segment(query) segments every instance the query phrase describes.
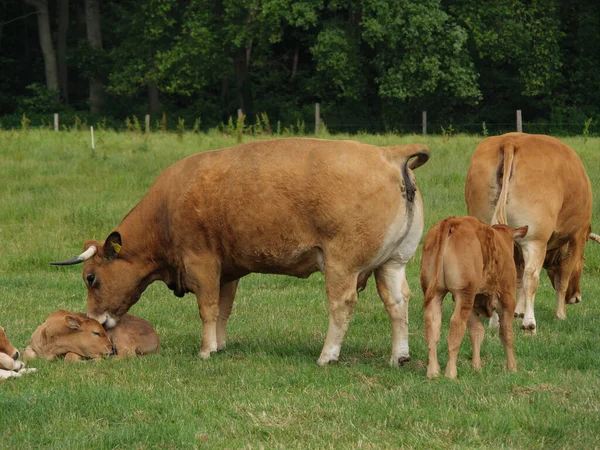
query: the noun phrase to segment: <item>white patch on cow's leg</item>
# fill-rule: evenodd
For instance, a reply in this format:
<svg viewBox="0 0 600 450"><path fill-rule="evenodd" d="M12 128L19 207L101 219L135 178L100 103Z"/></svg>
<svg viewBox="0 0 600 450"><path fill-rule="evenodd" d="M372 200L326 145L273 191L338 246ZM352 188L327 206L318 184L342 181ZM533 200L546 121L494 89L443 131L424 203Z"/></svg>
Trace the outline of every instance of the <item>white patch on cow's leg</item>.
<svg viewBox="0 0 600 450"><path fill-rule="evenodd" d="M497 329L499 326L499 319L498 315L496 311L494 311L491 316L489 320L489 328L492 329Z"/></svg>
<svg viewBox="0 0 600 450"><path fill-rule="evenodd" d="M326 289L329 302L329 326L326 339L320 356L317 362L318 365L323 366L338 359L342 343L350 321L351 315L357 300L357 274L349 275L345 275L338 273L332 268L333 264L326 265Z"/></svg>
<svg viewBox="0 0 600 450"><path fill-rule="evenodd" d="M439 375L440 371L440 367L437 355L437 347L440 339L440 335L442 316L442 308L443 296L438 293L431 301L427 307L424 316L425 337L428 347L428 362L427 375L430 379Z"/></svg>
<svg viewBox="0 0 600 450"><path fill-rule="evenodd" d="M410 361L408 338L408 304L410 296L410 290L407 283L405 273L405 264L395 261L389 261L383 266L379 268L375 271L375 275L378 293L384 304L390 318L392 329L392 353L389 365L398 366Z"/></svg>
<svg viewBox="0 0 600 450"><path fill-rule="evenodd" d="M536 241L527 243L522 245L522 249L524 262L524 268L523 285L525 292L525 311L522 328L526 334L536 334L536 322L534 312L534 307L535 295L539 282L539 278L546 252L546 247L545 243L540 243Z"/></svg>
<svg viewBox="0 0 600 450"><path fill-rule="evenodd" d="M222 350L226 348L226 325L232 310L235 294L240 280L236 280L221 286L219 298L219 312L216 331L217 337L217 350Z"/></svg>
<svg viewBox="0 0 600 450"><path fill-rule="evenodd" d="M469 334L470 339L472 348L472 365L475 370L480 370L481 368L480 348L483 340L484 339L485 329L478 316L474 309L472 310L467 322Z"/></svg>

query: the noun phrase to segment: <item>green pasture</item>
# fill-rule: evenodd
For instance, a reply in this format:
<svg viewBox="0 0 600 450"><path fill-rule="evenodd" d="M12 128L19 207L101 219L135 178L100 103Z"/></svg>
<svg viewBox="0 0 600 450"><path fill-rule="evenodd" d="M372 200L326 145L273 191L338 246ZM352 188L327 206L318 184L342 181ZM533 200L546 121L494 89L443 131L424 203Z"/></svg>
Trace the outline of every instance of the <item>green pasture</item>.
<svg viewBox="0 0 600 450"><path fill-rule="evenodd" d="M536 300L537 336L524 336L515 320L515 349L519 367L517 374L506 373L504 352L497 333L488 331L482 347L483 369L479 374L470 368L470 347L466 335L460 353L457 381L426 379L427 356L423 330L422 294L418 283L420 248L408 267L408 282L413 293L410 304L410 341L412 361L398 369L388 367L392 338L389 320L372 282L360 297L337 364L323 368L316 366L327 328L327 306L321 274L302 280L282 276L251 275L242 280L228 329L228 349L206 361L198 360L201 325L194 295L178 299L161 283L152 284L131 312L152 322L161 338L160 353L135 359L77 363L33 361L39 372L0 383L0 449L195 448L600 448L600 245L588 243L582 285L583 303L568 307L567 321L554 320L554 292L544 274ZM95 152L91 152L89 132L0 131L0 322L17 348L25 348L33 330L57 308L84 312L86 293L79 266L58 268L47 263L77 255L87 239L103 240L140 199L163 168L191 153L235 145L237 140L217 134L140 134L97 131ZM415 172L424 199L426 230L445 216L466 214L463 191L469 157L482 137L472 136L434 137L384 135L357 135L349 138L380 145L423 142L430 147L433 159ZM596 193L593 228L600 232L600 138L568 138L563 140L578 152L586 167ZM443 337L440 347L440 363L445 367L447 326L453 304L449 296L445 301ZM349 139L348 134L330 138Z"/></svg>

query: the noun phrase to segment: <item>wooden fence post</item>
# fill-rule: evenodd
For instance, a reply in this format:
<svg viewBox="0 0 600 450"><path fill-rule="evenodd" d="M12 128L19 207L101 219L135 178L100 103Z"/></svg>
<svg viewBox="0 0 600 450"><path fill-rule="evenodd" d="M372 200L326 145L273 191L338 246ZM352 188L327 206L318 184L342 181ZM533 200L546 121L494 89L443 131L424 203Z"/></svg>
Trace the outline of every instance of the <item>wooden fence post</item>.
<svg viewBox="0 0 600 450"><path fill-rule="evenodd" d="M145 116L145 132L146 134L150 133L150 116L151 115L147 114Z"/></svg>
<svg viewBox="0 0 600 450"><path fill-rule="evenodd" d="M320 118L320 103L315 103L315 134L318 134L319 132Z"/></svg>
<svg viewBox="0 0 600 450"><path fill-rule="evenodd" d="M57 132L59 131L59 115L60 114L56 113L54 115L54 131Z"/></svg>
<svg viewBox="0 0 600 450"><path fill-rule="evenodd" d="M241 108L237 110L238 118L239 120L243 115L243 111Z"/></svg>
<svg viewBox="0 0 600 450"><path fill-rule="evenodd" d="M95 150L95 144L94 135L94 131L93 126L90 127L91 133L91 141L92 151Z"/></svg>
<svg viewBox="0 0 600 450"><path fill-rule="evenodd" d="M423 136L426 136L427 134L427 111L422 111L422 132Z"/></svg>
<svg viewBox="0 0 600 450"><path fill-rule="evenodd" d="M522 117L521 110L517 110L516 113L516 124L517 132L522 132Z"/></svg>

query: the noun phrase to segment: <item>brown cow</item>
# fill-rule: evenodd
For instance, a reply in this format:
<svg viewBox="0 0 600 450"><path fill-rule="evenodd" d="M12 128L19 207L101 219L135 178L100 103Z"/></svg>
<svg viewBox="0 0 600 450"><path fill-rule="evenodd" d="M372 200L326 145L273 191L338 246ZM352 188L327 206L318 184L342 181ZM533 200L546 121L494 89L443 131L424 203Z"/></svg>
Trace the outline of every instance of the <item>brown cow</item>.
<svg viewBox="0 0 600 450"><path fill-rule="evenodd" d="M83 358L96 359L108 356L113 354L113 346L101 324L95 320L87 318L85 314L59 310L50 315L33 333L30 341L30 345L25 349L23 357L28 361L37 357L47 360L53 360L70 353L76 354Z"/></svg>
<svg viewBox="0 0 600 450"><path fill-rule="evenodd" d="M15 377L19 377L23 374L29 372L35 372L37 369L25 369L26 365L22 361L18 361L20 354L16 347L13 346L6 335L4 328L0 327L0 380Z"/></svg>
<svg viewBox="0 0 600 450"><path fill-rule="evenodd" d="M147 354L155 352L159 349L159 339L151 324L144 320L127 313L114 328L105 331L97 321L89 318L83 313L63 311L57 311L49 316L45 322L32 334L31 343L23 355L27 359L32 359L38 356L45 359L55 359L62 356L68 361L77 361L90 358L95 359L108 355L107 349L118 357L124 357Z"/></svg>
<svg viewBox="0 0 600 450"><path fill-rule="evenodd" d="M517 265L517 303L516 314L523 318L522 328L529 333L535 333L534 299L542 267L546 268L556 292L556 318L566 319L565 303L577 303L581 301L580 280L582 274L584 247L589 237L597 241L597 236L591 233L592 195L590 181L578 156L573 150L556 139L548 136L519 133L510 133L505 135L486 139L479 144L472 157L466 179L465 196L469 215L474 216L488 224L501 223L514 227L525 224L530 227L526 237L516 241L519 245L515 254Z"/></svg>
<svg viewBox="0 0 600 450"><path fill-rule="evenodd" d="M449 354L445 375L450 378L456 378L457 372L456 364L459 348L468 322L472 351L472 365L477 370L481 369L480 346L484 336L484 328L479 320L478 314L489 318L494 310L498 310L500 317L500 336L506 352L508 370L515 371L517 367L514 354L512 321L515 308L515 297L516 270L513 258L514 247L513 239L525 237L528 226L512 229L505 225L490 226L472 217L450 217L436 224L427 234L425 238L421 263L421 286L424 293L425 321L425 335L429 351L428 378L439 375L440 368L437 357L437 347L440 337L443 298L450 291L456 304L451 320L448 341Z"/></svg>
<svg viewBox="0 0 600 450"><path fill-rule="evenodd" d="M110 328L129 310L150 283L162 279L178 297L192 291L196 295L203 325L200 358L208 358L211 353L226 348L226 328L239 278L253 272L282 274L305 278L318 270L324 273L329 306L329 328L323 349L317 363L321 365L337 360L359 289L364 287L369 276L374 272L379 292L392 322L392 364L397 365L409 359L407 314L410 291L405 278L405 266L416 250L423 230L423 206L412 171L429 160L429 151L422 145L380 147L349 141L332 141L312 139L281 139L247 143L236 147L193 155L167 168L159 177L149 191L104 242L87 241L82 254L61 264L84 262L83 277L88 289L88 315Z"/></svg>

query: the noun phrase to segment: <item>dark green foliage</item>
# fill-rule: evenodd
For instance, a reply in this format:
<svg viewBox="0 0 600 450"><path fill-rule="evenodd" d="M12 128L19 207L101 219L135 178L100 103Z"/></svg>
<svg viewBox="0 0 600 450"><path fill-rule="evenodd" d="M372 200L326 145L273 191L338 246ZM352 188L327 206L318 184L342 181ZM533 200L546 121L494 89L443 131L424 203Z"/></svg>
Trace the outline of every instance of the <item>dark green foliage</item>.
<svg viewBox="0 0 600 450"><path fill-rule="evenodd" d="M88 110L88 78L93 77L104 84L102 117L122 129L126 117L151 115L154 124L165 111L169 120L168 129L176 130L178 117L191 125L199 118L202 129L214 128L242 109L250 122L265 112L272 123L287 127L314 123L314 102L321 102L322 119L331 132L387 131L420 132L421 111L428 110L429 132L437 133L451 123L458 132L480 132L483 121L491 134L515 129L515 110L522 109L526 131L549 133L600 133L600 120L592 120L600 115L600 3L594 0L572 1L544 0L501 0L490 3L473 0L361 0L357 1L227 0L113 0L101 2L102 49L92 49L87 42L82 2L69 2L69 26L67 38L67 60L69 71L69 105L56 104L56 93L45 90L45 71L33 8L21 0L4 0L0 6L0 118L3 128L19 127L24 111L35 128L49 120L38 115L56 112L83 117L82 111ZM56 32L58 12L55 2L48 2L52 32Z"/></svg>

